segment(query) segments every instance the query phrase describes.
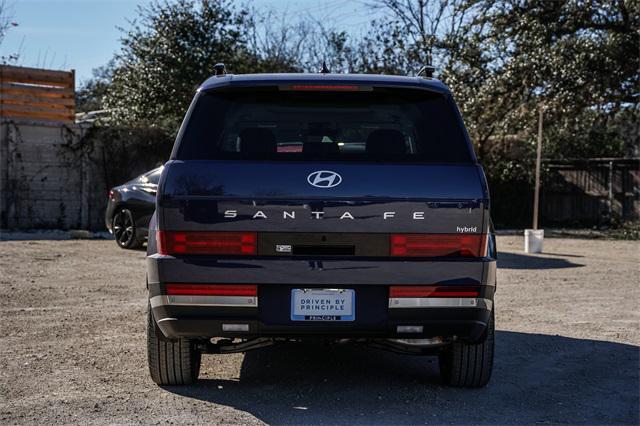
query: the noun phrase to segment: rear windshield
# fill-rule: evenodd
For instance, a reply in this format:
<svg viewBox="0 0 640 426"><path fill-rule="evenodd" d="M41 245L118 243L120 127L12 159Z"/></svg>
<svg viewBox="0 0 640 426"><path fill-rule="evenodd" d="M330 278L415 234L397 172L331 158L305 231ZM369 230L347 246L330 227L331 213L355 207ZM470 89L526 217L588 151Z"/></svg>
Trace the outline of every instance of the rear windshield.
<svg viewBox="0 0 640 426"><path fill-rule="evenodd" d="M176 155L177 160L203 159L289 160L293 161L316 160L357 161L465 162L471 162L471 157L463 129L452 102L444 95L420 90L392 89L380 89L352 92L303 92L254 89L250 91L230 91L199 94L181 138Z"/></svg>

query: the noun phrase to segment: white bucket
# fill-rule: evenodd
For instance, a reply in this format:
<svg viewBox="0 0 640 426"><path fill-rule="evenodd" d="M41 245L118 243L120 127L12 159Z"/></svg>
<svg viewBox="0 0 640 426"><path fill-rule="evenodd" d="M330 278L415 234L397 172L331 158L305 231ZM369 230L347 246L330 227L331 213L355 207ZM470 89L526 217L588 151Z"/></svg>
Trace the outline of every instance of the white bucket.
<svg viewBox="0 0 640 426"><path fill-rule="evenodd" d="M544 230L525 229L524 233L525 241L524 239L525 251L527 253L542 253L543 249Z"/></svg>

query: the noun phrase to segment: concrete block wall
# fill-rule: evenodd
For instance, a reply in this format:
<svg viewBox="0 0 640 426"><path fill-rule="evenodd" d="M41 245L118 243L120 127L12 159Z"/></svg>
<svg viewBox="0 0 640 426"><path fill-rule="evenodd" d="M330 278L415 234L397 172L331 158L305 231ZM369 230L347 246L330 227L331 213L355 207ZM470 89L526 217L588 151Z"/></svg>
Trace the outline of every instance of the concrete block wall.
<svg viewBox="0 0 640 426"><path fill-rule="evenodd" d="M85 229L95 231L105 231L104 216L109 189L155 167L165 159L162 153L167 147L156 149L126 145L132 140L145 143L152 141L167 142L152 132L127 128L95 138L91 138L92 124L84 124L31 120L2 117L0 121L0 229L26 230L35 229Z"/></svg>
<svg viewBox="0 0 640 426"><path fill-rule="evenodd" d="M0 124L0 229L74 229L91 227L88 216L89 202L89 171L81 153L74 151L83 129L74 124L67 125L55 122L19 121L4 120Z"/></svg>

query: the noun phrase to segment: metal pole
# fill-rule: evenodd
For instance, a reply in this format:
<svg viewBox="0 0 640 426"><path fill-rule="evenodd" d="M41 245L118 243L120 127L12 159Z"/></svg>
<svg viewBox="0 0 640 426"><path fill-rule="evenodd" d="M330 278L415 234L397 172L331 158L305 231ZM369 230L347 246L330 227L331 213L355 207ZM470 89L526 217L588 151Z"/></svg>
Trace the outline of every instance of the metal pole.
<svg viewBox="0 0 640 426"><path fill-rule="evenodd" d="M543 109L542 104L539 108L539 121L538 126L537 149L536 159L535 182L534 202L533 213L533 229L538 230L539 203L540 181L541 159L542 137L543 131Z"/></svg>
<svg viewBox="0 0 640 426"><path fill-rule="evenodd" d="M607 200L608 214L608 224L606 225L611 225L613 221L614 201L614 189L613 185L614 173L614 164L611 160L608 165L608 196Z"/></svg>
<svg viewBox="0 0 640 426"><path fill-rule="evenodd" d="M83 146L81 148L80 169L81 191L80 216L80 228L84 230L89 230L89 198L90 192L89 177L89 163L88 154ZM78 129L74 134L74 138L82 139L81 129Z"/></svg>
<svg viewBox="0 0 640 426"><path fill-rule="evenodd" d="M0 114L0 229L8 228L9 214L9 184L8 180L9 176L9 167L10 163L8 158L9 152L9 130L8 121L7 123Z"/></svg>

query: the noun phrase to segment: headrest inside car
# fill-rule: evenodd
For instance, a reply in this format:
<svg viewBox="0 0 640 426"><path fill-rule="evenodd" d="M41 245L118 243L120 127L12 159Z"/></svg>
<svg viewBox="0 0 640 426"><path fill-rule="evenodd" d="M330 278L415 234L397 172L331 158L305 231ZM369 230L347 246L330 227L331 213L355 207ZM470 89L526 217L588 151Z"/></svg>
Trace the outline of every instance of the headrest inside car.
<svg viewBox="0 0 640 426"><path fill-rule="evenodd" d="M379 129L370 133L366 142L366 152L370 154L380 155L381 154L389 154L394 155L406 153L406 146L404 136L400 131L392 129Z"/></svg>
<svg viewBox="0 0 640 426"><path fill-rule="evenodd" d="M240 132L240 149L241 153L258 154L275 153L277 149L277 145L275 137L271 130L264 128L246 128Z"/></svg>

